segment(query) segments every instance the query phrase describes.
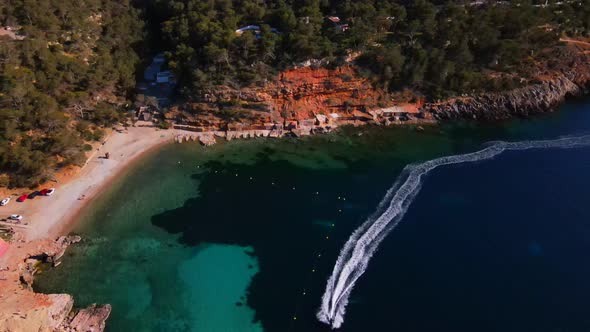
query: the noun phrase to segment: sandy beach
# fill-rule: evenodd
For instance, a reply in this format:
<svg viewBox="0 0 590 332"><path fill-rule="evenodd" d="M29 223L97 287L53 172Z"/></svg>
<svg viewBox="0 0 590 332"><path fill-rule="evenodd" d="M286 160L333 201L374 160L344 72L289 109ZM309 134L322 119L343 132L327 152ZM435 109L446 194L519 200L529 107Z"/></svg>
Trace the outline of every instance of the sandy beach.
<svg viewBox="0 0 590 332"><path fill-rule="evenodd" d="M174 141L177 130L162 130L144 127L133 127L126 130L114 131L107 136L103 144L99 144L90 155L85 165L75 173L58 176L60 182L51 185L57 189L51 197L39 197L19 203L14 196L9 204L0 209L2 219L11 214L21 214L24 218L20 225L0 221L0 223L10 225L16 232L15 240L0 258L0 304L0 331L19 331L56 330L60 324L69 324L70 320L66 318L73 307L73 298L66 294L35 294L30 287L22 285L23 275L29 286L32 282L37 261L26 259L41 254L58 259L66 248L69 240L62 238L55 240L72 226L81 208L88 204L122 172L143 154L164 144ZM110 311L110 307L102 307L102 314L96 314L96 308L80 311L85 315L81 323L75 319L71 323L80 327L96 326L103 324ZM104 158L106 151L110 154L109 159ZM11 190L13 194L24 190Z"/></svg>
<svg viewBox="0 0 590 332"><path fill-rule="evenodd" d="M99 145L91 155L86 164L79 172L66 182L53 185L57 190L51 197L39 197L19 203L14 196L9 204L1 209L2 217L17 213L24 217L22 225L10 224L23 235L25 240L29 241L42 238L54 238L62 234L83 206L88 203L111 181L115 179L118 174L135 161L144 153L168 142L172 142L177 132L176 130L159 130L154 128L132 127L126 130L114 131L107 137L104 145ZM109 159L104 158L106 151L110 154Z"/></svg>

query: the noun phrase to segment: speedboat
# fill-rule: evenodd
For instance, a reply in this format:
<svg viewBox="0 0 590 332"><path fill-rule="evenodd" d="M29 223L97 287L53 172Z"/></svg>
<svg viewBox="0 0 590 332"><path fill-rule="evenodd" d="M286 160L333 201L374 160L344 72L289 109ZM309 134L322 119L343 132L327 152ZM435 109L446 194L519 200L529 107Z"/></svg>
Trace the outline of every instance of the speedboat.
<svg viewBox="0 0 590 332"><path fill-rule="evenodd" d="M11 199L8 197L6 198L5 198L1 201L0 202L0 206L4 206L8 204L9 203Z"/></svg>

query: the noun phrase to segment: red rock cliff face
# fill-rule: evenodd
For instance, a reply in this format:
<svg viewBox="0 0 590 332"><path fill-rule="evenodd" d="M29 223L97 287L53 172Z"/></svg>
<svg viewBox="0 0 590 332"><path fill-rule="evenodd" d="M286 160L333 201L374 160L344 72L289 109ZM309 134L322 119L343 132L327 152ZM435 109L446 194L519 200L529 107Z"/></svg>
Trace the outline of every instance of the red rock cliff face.
<svg viewBox="0 0 590 332"><path fill-rule="evenodd" d="M387 95L381 90L374 88L367 79L360 77L352 67L346 66L333 69L304 67L292 69L282 72L274 79L262 85L245 87L239 90L224 86L213 88L196 97L196 102L188 103L179 108L185 112L172 112L167 116L178 123L192 126L205 130L224 130L238 127L243 129L262 127L269 123L283 123L287 121L312 119L318 114L328 115L337 112L343 119L364 116L369 117L368 110L391 105Z"/></svg>
<svg viewBox="0 0 590 332"><path fill-rule="evenodd" d="M314 68L299 68L285 71L280 74L277 80L262 88L259 93L263 100L272 105L273 109L283 117L296 120L311 118L316 114L328 114L333 113L348 114L354 111L364 111L382 106L388 106L387 97L383 91L373 88L368 80L360 77L353 68L347 66L334 69Z"/></svg>
<svg viewBox="0 0 590 332"><path fill-rule="evenodd" d="M319 114L330 115L330 119L336 119L332 126L370 122L388 125L406 123L431 122L461 118L487 120L505 119L516 116L527 116L537 113L551 111L567 96L585 93L590 79L590 43L564 39L565 44L560 45L558 58L552 58L539 63L534 83L510 91L483 93L453 98L437 103L424 103L420 101L411 104L395 102L383 91L372 86L369 80L360 76L351 65L332 69L309 67L300 67L284 71L274 79L261 85L234 89L227 87L216 87L195 98L199 101L183 106L185 112L175 119L178 123L196 127L199 131L218 130L267 129L278 123L288 125L294 123L306 125Z"/></svg>

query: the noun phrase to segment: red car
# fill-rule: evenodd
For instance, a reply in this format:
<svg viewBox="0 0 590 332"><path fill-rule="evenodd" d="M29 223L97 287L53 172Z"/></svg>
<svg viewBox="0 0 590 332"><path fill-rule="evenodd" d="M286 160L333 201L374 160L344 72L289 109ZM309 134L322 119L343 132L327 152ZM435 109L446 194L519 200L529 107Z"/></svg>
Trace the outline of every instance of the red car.
<svg viewBox="0 0 590 332"><path fill-rule="evenodd" d="M28 195L24 194L25 195L21 195L17 200L19 202L24 202L28 197Z"/></svg>
<svg viewBox="0 0 590 332"><path fill-rule="evenodd" d="M40 194L44 196L50 196L55 192L55 188L45 188L40 191Z"/></svg>

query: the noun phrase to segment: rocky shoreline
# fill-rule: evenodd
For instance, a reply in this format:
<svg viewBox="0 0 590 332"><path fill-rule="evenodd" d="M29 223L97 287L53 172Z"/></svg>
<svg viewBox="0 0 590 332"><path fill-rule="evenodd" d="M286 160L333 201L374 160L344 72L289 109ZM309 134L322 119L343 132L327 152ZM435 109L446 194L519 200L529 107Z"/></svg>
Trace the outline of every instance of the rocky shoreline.
<svg viewBox="0 0 590 332"><path fill-rule="evenodd" d="M442 103L425 105L421 110L431 113L435 119L440 120L470 119L495 120L508 119L515 116L526 117L534 114L552 111L555 107L559 105L569 96L581 96L586 90L586 86L590 79L580 80L576 83L565 75L548 81L503 93L487 94L471 97L450 100Z"/></svg>
<svg viewBox="0 0 590 332"><path fill-rule="evenodd" d="M245 120L224 120L213 111L209 112L210 103L222 97L212 92L196 105L185 105L188 115L184 111L171 112L169 120L174 120L174 128L179 130L174 138L176 142L197 141L208 146L216 143L217 138L228 140L261 137L303 136L329 132L345 125L357 126L367 124L389 125L406 124L418 125L463 119L483 121L508 119L514 117L524 117L553 110L569 96L578 96L586 93L590 79L590 58L587 52L580 52L574 60L565 61L562 68L546 74L546 78L527 86L499 93L487 93L450 99L442 102L410 105L384 105L378 107L374 100L369 104L364 97L379 98L380 92L371 91L365 80L347 78L352 73L346 70L334 71L321 70L317 73L307 70L310 77L307 82L298 82L292 72L285 74L281 82L271 88L281 93L271 93L249 90L237 94L233 91L222 91L232 97L238 96L239 101L244 107L263 108L264 112L254 111L252 116ZM27 242L16 239L11 243L13 250L8 262L0 266L0 331L103 331L111 309L110 305L93 305L81 310L74 309L74 300L70 294L37 294L32 289L35 274L41 264L46 263L56 267L68 246L79 241L79 237L67 236L54 240L44 239ZM337 80L329 81L331 75L339 75ZM345 102L350 99L355 102L349 105ZM338 105L337 100L345 101ZM315 95L321 96L316 101Z"/></svg>
<svg viewBox="0 0 590 332"><path fill-rule="evenodd" d="M303 136L329 132L346 125L359 126L366 124L389 125L409 124L420 125L461 119L483 121L503 120L515 117L524 117L552 111L569 96L580 96L587 92L590 79L590 47L577 44L568 44L561 51L559 59L551 59L539 65L538 72L532 75L533 79L525 86L507 91L482 93L452 98L439 102L423 103L418 96L414 102L396 101L387 97L384 92L371 86L368 80L361 78L349 65L330 70L321 68L295 68L280 74L275 81L262 86L248 87L237 90L224 87L209 90L202 96L195 96L196 102L186 103L178 106L165 117L174 123L174 128L193 132L176 136L176 142L199 141L204 145L214 145L217 138L231 139L261 137ZM236 113L228 117L227 104Z"/></svg>
<svg viewBox="0 0 590 332"><path fill-rule="evenodd" d="M27 331L102 332L111 311L111 305L98 305L94 304L87 308L75 309L73 296L66 294L40 294L33 291L34 276L42 264L49 264L54 267L58 266L67 248L82 239L78 236L62 236L54 241L47 239L43 239L25 242L18 240L12 242L13 252L5 266L0 267L0 288L2 292L0 296L0 331Z"/></svg>
<svg viewBox="0 0 590 332"><path fill-rule="evenodd" d="M482 120L501 120L516 117L524 117L552 111L563 102L569 96L580 96L587 93L590 80L590 54L585 47L574 44L564 50L562 59L554 59L553 70L539 73L539 81L521 88L499 93L487 93L471 96L451 99L438 103L425 104L420 110L429 113L437 120L473 119Z"/></svg>
<svg viewBox="0 0 590 332"><path fill-rule="evenodd" d="M229 141L233 139L243 139L259 137L277 137L292 136L297 137L330 132L344 125L350 125L357 126L366 124L389 125L410 124L419 125L463 119L488 121L509 119L515 117L526 117L537 114L550 112L563 103L568 96L580 96L587 93L590 80L590 70L586 67L584 71L572 71L558 75L552 79L501 93L485 93L473 96L454 98L438 103L427 103L419 107L417 112L407 112L402 108L396 106L372 110L360 115L356 114L352 117L335 116L331 119L321 114L316 114L314 118L301 121L283 121L291 126L286 126L280 123L274 123L272 128L262 129L255 127L247 127L241 130L209 130L187 126L174 126L178 128L196 132L180 134L175 137L175 141L179 143L191 141L197 141L206 146L216 144L216 138L223 138Z"/></svg>
<svg viewBox="0 0 590 332"><path fill-rule="evenodd" d="M22 243L16 240L11 244L18 247L18 251L10 256L22 258L7 264L8 271L0 271L0 289L4 289L0 297L0 331L81 331L102 332L112 309L110 305L92 305L87 308L75 309L73 297L68 294L37 294L32 289L34 278L40 264L48 263L55 267L61 263L60 259L69 245L80 241L79 237L63 236L54 241L45 239ZM580 95L586 91L586 85L590 80L586 78L575 82L564 75L553 80L499 94L483 94L479 96L451 100L441 103L423 105L420 111L430 115L417 116L409 121L390 121L386 111L375 111L369 112L375 120L352 123L356 125L374 123L387 125L403 123L423 124L441 121L463 119L492 120L506 119L516 116L529 116L533 114L551 111L569 96ZM223 138L227 140L260 137L282 137L288 135L309 135L334 130L339 126L327 127L316 123L308 130L303 131L283 130L277 131L263 130L219 131L186 133L175 136L175 142L197 141L206 146L215 144L216 138Z"/></svg>

